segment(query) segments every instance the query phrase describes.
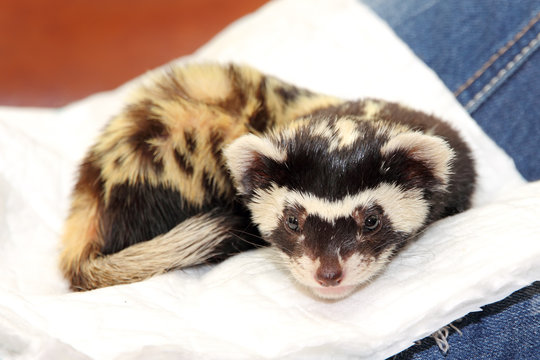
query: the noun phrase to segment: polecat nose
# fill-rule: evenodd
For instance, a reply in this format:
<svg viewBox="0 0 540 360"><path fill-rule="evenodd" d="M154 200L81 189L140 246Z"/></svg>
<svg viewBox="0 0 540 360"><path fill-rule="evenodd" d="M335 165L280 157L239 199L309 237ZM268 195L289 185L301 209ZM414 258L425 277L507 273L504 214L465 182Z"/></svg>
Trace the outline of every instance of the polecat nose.
<svg viewBox="0 0 540 360"><path fill-rule="evenodd" d="M320 266L317 271L315 275L315 280L321 285L325 287L336 286L340 284L343 278L343 273L341 268L338 264L338 266Z"/></svg>

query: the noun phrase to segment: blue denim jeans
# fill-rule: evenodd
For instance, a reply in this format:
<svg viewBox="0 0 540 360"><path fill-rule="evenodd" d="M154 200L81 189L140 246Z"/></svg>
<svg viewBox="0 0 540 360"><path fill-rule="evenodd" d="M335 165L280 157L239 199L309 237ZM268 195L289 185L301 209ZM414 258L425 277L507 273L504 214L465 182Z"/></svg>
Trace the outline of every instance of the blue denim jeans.
<svg viewBox="0 0 540 360"><path fill-rule="evenodd" d="M463 360L467 359L482 360L527 360L540 359L540 282L536 282L531 286L521 289L502 301L482 307L484 311L471 313L453 324L454 328L449 328L449 335L446 340L449 347L446 353L441 350L432 337L422 339L419 345L415 345L391 358L397 360L425 360L430 359Z"/></svg>
<svg viewBox="0 0 540 360"><path fill-rule="evenodd" d="M540 180L540 50L540 1L536 0L376 0L362 0L390 25L396 33L427 65L433 69L488 135L498 143L514 160L518 169L527 180Z"/></svg>
<svg viewBox="0 0 540 360"><path fill-rule="evenodd" d="M514 160L519 171L528 180L540 180L540 50L540 0L361 0L389 24L400 38L430 67L434 70L459 101L489 136L499 144ZM397 355L395 359L413 359L418 360L444 358L449 359L540 359L540 281L517 292L500 302L483 307L483 311L472 313L453 325L461 331L451 330L447 339L450 349L445 355L430 337L423 339L420 343Z"/></svg>

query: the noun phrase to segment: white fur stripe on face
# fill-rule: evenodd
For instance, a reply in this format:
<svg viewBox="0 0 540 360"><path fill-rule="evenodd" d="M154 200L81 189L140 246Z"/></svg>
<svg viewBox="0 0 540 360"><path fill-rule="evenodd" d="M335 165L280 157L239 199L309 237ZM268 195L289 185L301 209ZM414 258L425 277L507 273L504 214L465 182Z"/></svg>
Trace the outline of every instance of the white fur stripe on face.
<svg viewBox="0 0 540 360"><path fill-rule="evenodd" d="M264 190L257 190L254 198L249 206L254 220L259 226L260 231L264 234L270 234L279 224L279 220L286 206L300 205L305 209L308 215L315 215L326 221L333 223L338 218L351 216L354 210L359 207L367 207L376 204L382 207L386 216L390 219L394 230L411 233L419 229L427 218L429 206L422 196L422 191L417 189L405 190L394 184L383 183L373 189L368 189L356 195L347 195L342 199L335 201L317 197L311 194L292 191L276 185Z"/></svg>

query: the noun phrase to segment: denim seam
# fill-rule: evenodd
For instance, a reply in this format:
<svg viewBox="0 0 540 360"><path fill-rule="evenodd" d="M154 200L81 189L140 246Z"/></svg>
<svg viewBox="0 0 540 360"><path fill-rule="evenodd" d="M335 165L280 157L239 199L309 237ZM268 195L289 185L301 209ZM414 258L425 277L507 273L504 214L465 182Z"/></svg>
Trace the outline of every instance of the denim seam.
<svg viewBox="0 0 540 360"><path fill-rule="evenodd" d="M521 64L540 46L540 32L536 37L531 40L511 61L507 63L505 67L498 72L496 76L491 79L479 92L475 94L473 98L465 104L465 109L470 113L476 110L489 95L507 78L518 69Z"/></svg>
<svg viewBox="0 0 540 360"><path fill-rule="evenodd" d="M487 62L478 70L462 85L454 92L454 96L457 97L485 73L488 68L492 65L520 40L540 19L540 11L516 36L501 48L493 55L489 58Z"/></svg>

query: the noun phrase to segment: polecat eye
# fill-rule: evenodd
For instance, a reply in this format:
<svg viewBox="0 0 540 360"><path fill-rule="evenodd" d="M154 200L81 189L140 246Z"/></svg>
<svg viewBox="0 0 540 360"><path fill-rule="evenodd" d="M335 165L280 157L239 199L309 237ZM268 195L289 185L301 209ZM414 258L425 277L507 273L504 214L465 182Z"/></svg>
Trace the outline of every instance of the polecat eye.
<svg viewBox="0 0 540 360"><path fill-rule="evenodd" d="M287 225L291 230L296 231L299 229L299 225L298 220L296 217L292 216L288 216L287 221Z"/></svg>
<svg viewBox="0 0 540 360"><path fill-rule="evenodd" d="M378 215L369 215L364 221L364 228L369 231L373 231L377 229L379 227L380 223L380 219Z"/></svg>

